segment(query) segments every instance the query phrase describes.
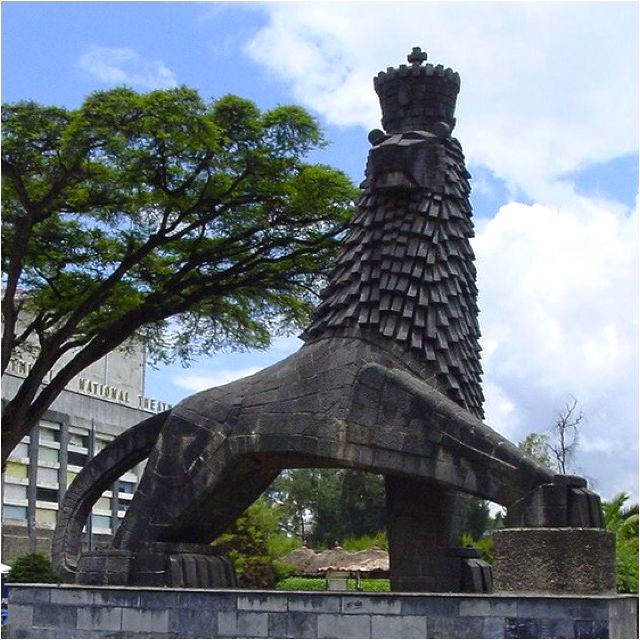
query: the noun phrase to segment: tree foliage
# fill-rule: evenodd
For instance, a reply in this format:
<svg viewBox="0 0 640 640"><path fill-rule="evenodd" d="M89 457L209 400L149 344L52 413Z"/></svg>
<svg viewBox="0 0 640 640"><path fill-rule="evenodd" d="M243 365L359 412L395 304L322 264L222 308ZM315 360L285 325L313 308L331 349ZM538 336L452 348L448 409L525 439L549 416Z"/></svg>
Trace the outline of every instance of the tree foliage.
<svg viewBox="0 0 640 640"><path fill-rule="evenodd" d="M616 534L616 584L618 592L633 593L638 593L638 580L639 558L638 552L639 518L638 504L625 506L629 499L629 495L621 492L610 501L603 501L602 505L605 528Z"/></svg>
<svg viewBox="0 0 640 640"><path fill-rule="evenodd" d="M478 540L482 538L488 530L492 528L493 520L490 513L489 505L489 501L473 497L465 499L465 504L463 517L462 534L470 536L471 539Z"/></svg>
<svg viewBox="0 0 640 640"><path fill-rule="evenodd" d="M51 583L56 582L50 559L43 553L30 553L17 557L10 570L7 575L6 580L9 583Z"/></svg>
<svg viewBox="0 0 640 640"><path fill-rule="evenodd" d="M386 529L386 515L384 481L382 477L370 473L347 469L294 469L284 471L271 486L268 492L268 497L282 505L282 528L292 534L298 536L308 544L318 547L332 547L336 541L376 534Z"/></svg>
<svg viewBox="0 0 640 640"><path fill-rule="evenodd" d="M548 451L549 441L549 433L534 433L527 434L523 440L519 442L517 446L523 451L546 467L552 467L552 461Z"/></svg>
<svg viewBox="0 0 640 640"><path fill-rule="evenodd" d="M193 90L183 87L140 94L125 88L92 93L77 110L20 102L2 106L3 222L2 372L14 356L30 360L30 372L3 412L3 459L38 420L72 377L135 334L143 337L156 360L189 359L192 355L225 347L265 347L273 333L300 326L314 302L323 271L330 266L338 235L351 210L354 188L345 175L326 166L304 162L305 153L324 144L317 122L299 106L282 106L262 112L251 102L229 94L208 104ZM40 386L51 371L50 383Z"/></svg>
<svg viewBox="0 0 640 640"><path fill-rule="evenodd" d="M576 399L572 397L570 402L566 403L564 408L558 415L554 427L555 438L549 444L548 448L555 467L562 474L568 473L569 469L579 445L579 426L583 418L583 414L578 408Z"/></svg>
<svg viewBox="0 0 640 640"><path fill-rule="evenodd" d="M223 535L213 542L225 547L234 562L240 588L273 588L277 581L288 573L288 568L277 560L297 545L294 539L285 540L278 527L278 508L261 497L246 510Z"/></svg>
<svg viewBox="0 0 640 640"><path fill-rule="evenodd" d="M534 432L527 435L517 445L520 449L545 466L553 469L562 474L570 473L574 457L579 445L579 428L583 418L582 412L579 408L577 400L571 395L571 400L565 403L565 407L557 415L553 428L549 431L538 433Z"/></svg>

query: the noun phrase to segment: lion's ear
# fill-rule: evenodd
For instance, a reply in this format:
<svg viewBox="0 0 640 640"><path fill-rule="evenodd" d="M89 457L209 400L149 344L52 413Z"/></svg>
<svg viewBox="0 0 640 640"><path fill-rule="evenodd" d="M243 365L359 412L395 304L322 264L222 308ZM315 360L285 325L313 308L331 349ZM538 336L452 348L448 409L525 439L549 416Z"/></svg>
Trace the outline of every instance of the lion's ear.
<svg viewBox="0 0 640 640"><path fill-rule="evenodd" d="M368 139L371 145L375 146L379 144L389 138L390 136L381 130L379 129L375 129L370 131L368 135Z"/></svg>
<svg viewBox="0 0 640 640"><path fill-rule="evenodd" d="M448 123L440 121L441 122L437 122L430 126L430 132L434 134L438 138L441 140L444 140L450 136L452 128Z"/></svg>

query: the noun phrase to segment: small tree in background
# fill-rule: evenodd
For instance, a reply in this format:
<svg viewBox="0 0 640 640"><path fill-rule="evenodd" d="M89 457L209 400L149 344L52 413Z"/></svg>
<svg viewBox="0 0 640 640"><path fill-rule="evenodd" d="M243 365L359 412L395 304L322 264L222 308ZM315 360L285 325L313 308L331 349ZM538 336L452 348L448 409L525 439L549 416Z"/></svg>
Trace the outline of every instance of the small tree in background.
<svg viewBox="0 0 640 640"><path fill-rule="evenodd" d="M491 526L492 522L489 507L489 501L473 497L466 500L463 521L463 534L467 534L473 540L480 540Z"/></svg>
<svg viewBox="0 0 640 640"><path fill-rule="evenodd" d="M564 409L558 413L556 420L551 432L533 433L526 435L524 439L519 442L517 446L523 451L543 465L555 470L561 474L571 473L571 466L576 452L579 446L579 426L583 419L583 413L578 407L578 401L571 395L571 400L566 403Z"/></svg>
<svg viewBox="0 0 640 640"><path fill-rule="evenodd" d="M366 472L350 469L291 469L283 471L267 491L268 498L282 506L281 529L304 539L305 543L318 547L332 547L336 541L342 542L347 538L375 537L386 530L386 513L384 481L382 477ZM307 522L308 518L312 523L311 527Z"/></svg>
<svg viewBox="0 0 640 640"><path fill-rule="evenodd" d="M638 552L639 518L638 504L624 506L629 499L629 495L625 493L619 493L610 501L602 501L603 516L606 530L616 533L616 584L618 592L629 593L638 593L638 576L639 556Z"/></svg>
<svg viewBox="0 0 640 640"><path fill-rule="evenodd" d="M9 583L55 583L56 579L53 573L50 559L44 553L31 553L20 556L16 559L7 575L6 580Z"/></svg>
<svg viewBox="0 0 640 640"><path fill-rule="evenodd" d="M562 475L568 473L569 467L573 460L576 451L579 445L579 426L583 418L582 411L577 408L577 400L572 396L570 401L565 404L565 408L559 413L554 426L555 439L548 443L548 449L555 467Z"/></svg>
<svg viewBox="0 0 640 640"><path fill-rule="evenodd" d="M526 435L524 439L518 443L518 447L523 451L546 467L552 467L552 461L548 451L549 444L549 433L531 433Z"/></svg>
<svg viewBox="0 0 640 640"><path fill-rule="evenodd" d="M223 546L229 550L229 555L234 562L239 584L241 588L271 589L279 579L288 573L288 568L277 559L300 544L296 538L288 538L279 530L278 523L279 518L278 507L268 502L264 497L260 497L237 519L227 532L214 541L214 544Z"/></svg>

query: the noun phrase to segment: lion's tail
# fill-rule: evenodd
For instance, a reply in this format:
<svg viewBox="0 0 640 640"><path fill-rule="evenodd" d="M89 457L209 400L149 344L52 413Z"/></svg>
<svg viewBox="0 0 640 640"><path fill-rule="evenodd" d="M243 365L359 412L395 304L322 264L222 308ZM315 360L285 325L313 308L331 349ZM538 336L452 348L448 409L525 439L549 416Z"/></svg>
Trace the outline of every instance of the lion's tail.
<svg viewBox="0 0 640 640"><path fill-rule="evenodd" d="M82 531L94 505L104 491L108 489L121 475L146 458L156 442L169 411L165 411L139 423L118 436L94 457L81 471L67 490L60 508L52 545L52 555L54 571L61 582L74 582L79 557L82 547Z"/></svg>

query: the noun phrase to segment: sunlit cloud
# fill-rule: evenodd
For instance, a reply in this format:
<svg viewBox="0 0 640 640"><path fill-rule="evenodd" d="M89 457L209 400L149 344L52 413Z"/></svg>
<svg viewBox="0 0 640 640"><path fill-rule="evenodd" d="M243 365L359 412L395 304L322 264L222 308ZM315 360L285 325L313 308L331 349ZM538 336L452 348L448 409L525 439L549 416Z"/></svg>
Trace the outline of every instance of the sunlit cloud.
<svg viewBox="0 0 640 640"><path fill-rule="evenodd" d="M95 46L80 57L77 65L94 79L104 84L113 85L125 85L145 89L154 89L175 87L177 83L174 73L160 60L149 61L144 59L135 51L129 48L108 48Z"/></svg>
<svg viewBox="0 0 640 640"><path fill-rule="evenodd" d="M183 375L178 375L173 378L173 383L178 386L189 391L197 392L211 388L221 386L257 373L263 367L255 366L238 369L227 369L214 372L209 369L203 371L196 369L192 369L187 373Z"/></svg>

